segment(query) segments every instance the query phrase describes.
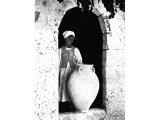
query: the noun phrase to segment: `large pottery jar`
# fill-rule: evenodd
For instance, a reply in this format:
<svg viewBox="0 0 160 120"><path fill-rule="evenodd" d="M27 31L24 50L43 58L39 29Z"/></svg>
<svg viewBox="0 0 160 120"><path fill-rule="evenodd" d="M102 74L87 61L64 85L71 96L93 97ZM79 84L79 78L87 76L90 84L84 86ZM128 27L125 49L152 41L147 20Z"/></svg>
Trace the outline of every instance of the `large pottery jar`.
<svg viewBox="0 0 160 120"><path fill-rule="evenodd" d="M97 75L95 74L95 70L92 65L80 64L82 65L79 65L78 69L73 72L70 77L68 81L68 89L71 100L73 104L77 111L83 112L87 112L94 101L98 93L99 87L99 81Z"/></svg>

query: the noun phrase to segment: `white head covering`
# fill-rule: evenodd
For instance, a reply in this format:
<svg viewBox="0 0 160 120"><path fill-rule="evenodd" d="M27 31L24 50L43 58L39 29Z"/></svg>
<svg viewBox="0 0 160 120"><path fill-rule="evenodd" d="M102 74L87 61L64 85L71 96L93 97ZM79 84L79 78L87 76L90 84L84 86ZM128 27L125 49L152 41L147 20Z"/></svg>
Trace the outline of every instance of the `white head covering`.
<svg viewBox="0 0 160 120"><path fill-rule="evenodd" d="M66 38L71 35L73 35L75 38L75 33L72 31L68 31L70 30L66 31L63 33L64 38Z"/></svg>

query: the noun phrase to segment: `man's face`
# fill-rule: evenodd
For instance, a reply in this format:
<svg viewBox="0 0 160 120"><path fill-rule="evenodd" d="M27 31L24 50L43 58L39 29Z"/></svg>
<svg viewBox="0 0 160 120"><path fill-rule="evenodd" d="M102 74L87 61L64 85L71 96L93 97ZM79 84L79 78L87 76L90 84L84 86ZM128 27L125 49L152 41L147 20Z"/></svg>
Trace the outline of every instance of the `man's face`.
<svg viewBox="0 0 160 120"><path fill-rule="evenodd" d="M67 46L71 46L74 40L74 36L71 35L69 36L65 39L65 43Z"/></svg>

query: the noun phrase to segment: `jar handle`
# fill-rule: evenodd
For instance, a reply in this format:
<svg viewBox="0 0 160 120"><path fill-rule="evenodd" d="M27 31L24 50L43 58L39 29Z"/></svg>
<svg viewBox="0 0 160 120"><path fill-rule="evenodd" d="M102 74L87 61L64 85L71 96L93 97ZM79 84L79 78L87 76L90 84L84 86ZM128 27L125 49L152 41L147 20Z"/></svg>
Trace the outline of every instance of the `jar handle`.
<svg viewBox="0 0 160 120"><path fill-rule="evenodd" d="M81 67L79 67L78 71L81 72L83 68Z"/></svg>
<svg viewBox="0 0 160 120"><path fill-rule="evenodd" d="M95 72L95 70L93 66L92 68L92 72Z"/></svg>

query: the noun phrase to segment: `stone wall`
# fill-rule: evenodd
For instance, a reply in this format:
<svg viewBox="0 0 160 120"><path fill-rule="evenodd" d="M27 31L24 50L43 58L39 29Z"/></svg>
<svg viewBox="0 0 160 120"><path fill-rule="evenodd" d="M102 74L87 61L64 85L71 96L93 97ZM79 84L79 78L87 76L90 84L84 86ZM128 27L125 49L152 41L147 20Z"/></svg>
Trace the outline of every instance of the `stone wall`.
<svg viewBox="0 0 160 120"><path fill-rule="evenodd" d="M125 31L124 27L126 26L124 24L125 20L124 22L125 15L124 17L124 12L122 12L117 9L118 11L115 16L114 18L109 20L111 31L111 35L110 33L107 37L107 41L109 48L109 49L107 52L107 76L106 74L107 80L107 100L108 98L107 107L107 114L111 120L116 118L119 120L124 119L125 111L125 96L124 92L125 84L125 70L124 72L125 64L125 48L124 50L125 44Z"/></svg>
<svg viewBox="0 0 160 120"><path fill-rule="evenodd" d="M58 27L61 20L66 11L67 10L75 6L76 6L75 0L65 0L60 3L56 0L35 0L35 11L39 11L40 13L39 17L35 24L35 69L36 73L35 88L35 116L37 120L55 120L58 116L58 65L57 67L58 57ZM122 118L124 114L124 56L124 13L119 11L113 19L109 20L110 25L112 34L107 36L107 40L109 48L106 53L107 53L106 57L107 61L106 70L107 84L104 86L107 86L107 94L106 98L108 98L107 104L107 112L111 119L116 117ZM98 4L94 5L101 11L105 12Z"/></svg>
<svg viewBox="0 0 160 120"><path fill-rule="evenodd" d="M39 17L35 24L35 68L36 72L35 91L35 115L37 120L52 120L58 118L58 65L58 26L63 16L65 11L71 7L74 6L74 2L69 2L67 1L60 4L57 0L36 0L35 3L35 11L39 11L40 13Z"/></svg>

